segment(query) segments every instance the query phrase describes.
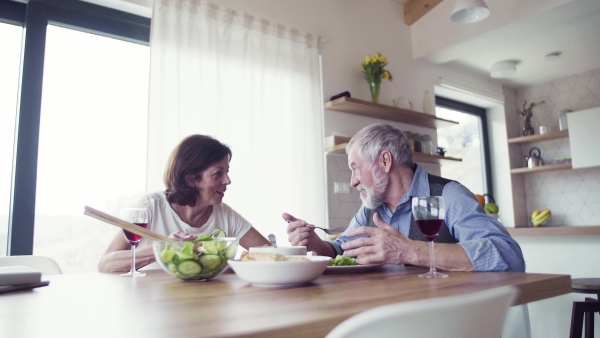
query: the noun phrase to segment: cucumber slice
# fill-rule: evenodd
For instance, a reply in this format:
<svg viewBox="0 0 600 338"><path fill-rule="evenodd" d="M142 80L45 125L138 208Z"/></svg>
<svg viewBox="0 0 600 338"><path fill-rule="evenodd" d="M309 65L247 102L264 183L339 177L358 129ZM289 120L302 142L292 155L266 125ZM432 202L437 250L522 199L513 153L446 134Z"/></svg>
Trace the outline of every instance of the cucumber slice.
<svg viewBox="0 0 600 338"><path fill-rule="evenodd" d="M225 250L227 246L227 242L223 241L213 241L209 242L201 242L204 249L204 253L211 255L215 255L219 254L220 251Z"/></svg>
<svg viewBox="0 0 600 338"><path fill-rule="evenodd" d="M194 275L199 274L202 270L202 266L195 261L193 260L187 260L180 262L177 266L177 270L181 273L185 275Z"/></svg>
<svg viewBox="0 0 600 338"><path fill-rule="evenodd" d="M237 243L234 242L226 249L225 254L226 259L233 259L235 256L237 252L238 247Z"/></svg>
<svg viewBox="0 0 600 338"><path fill-rule="evenodd" d="M224 260L219 256L217 255L208 254L200 256L199 261L202 266L202 271L206 272L215 270L220 267Z"/></svg>

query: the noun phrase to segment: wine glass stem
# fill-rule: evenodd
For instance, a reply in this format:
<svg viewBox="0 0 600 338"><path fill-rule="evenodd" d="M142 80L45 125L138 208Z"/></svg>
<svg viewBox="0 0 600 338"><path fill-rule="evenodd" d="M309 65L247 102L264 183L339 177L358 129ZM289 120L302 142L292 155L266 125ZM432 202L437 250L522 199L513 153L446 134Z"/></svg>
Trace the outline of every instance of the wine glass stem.
<svg viewBox="0 0 600 338"><path fill-rule="evenodd" d="M131 268L131 272L134 273L135 273L136 269L135 268L135 262L136 244L131 244L132 248L132 253Z"/></svg>
<svg viewBox="0 0 600 338"><path fill-rule="evenodd" d="M434 243L433 241L429 241L430 261L430 272L435 272L434 255Z"/></svg>

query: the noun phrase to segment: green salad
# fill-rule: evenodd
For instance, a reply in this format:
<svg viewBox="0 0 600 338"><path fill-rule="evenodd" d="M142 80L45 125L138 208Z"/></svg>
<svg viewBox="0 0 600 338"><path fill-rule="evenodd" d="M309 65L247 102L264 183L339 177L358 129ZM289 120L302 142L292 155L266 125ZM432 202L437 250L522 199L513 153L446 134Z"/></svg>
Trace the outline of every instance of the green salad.
<svg viewBox="0 0 600 338"><path fill-rule="evenodd" d="M166 266L169 272L181 279L208 279L218 274L226 268L227 264L227 260L234 258L237 250L237 242L215 240L215 237L203 234L193 241L189 241L180 243L167 244L161 253L161 260Z"/></svg>
<svg viewBox="0 0 600 338"><path fill-rule="evenodd" d="M329 266L345 266L358 265L355 258L352 258L347 256L341 255L337 255L335 258L330 260Z"/></svg>

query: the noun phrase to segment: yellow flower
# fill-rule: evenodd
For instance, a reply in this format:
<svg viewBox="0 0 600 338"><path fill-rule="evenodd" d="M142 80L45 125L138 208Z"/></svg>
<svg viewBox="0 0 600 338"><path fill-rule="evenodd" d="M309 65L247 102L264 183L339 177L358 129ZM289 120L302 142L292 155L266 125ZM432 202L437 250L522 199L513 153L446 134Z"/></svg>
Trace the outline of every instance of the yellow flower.
<svg viewBox="0 0 600 338"><path fill-rule="evenodd" d="M388 64L388 59L379 52L378 52L373 56L367 55L364 60L361 64L365 78L369 83L374 82L379 83L383 79L387 79L392 82L393 77L389 71L383 68Z"/></svg>

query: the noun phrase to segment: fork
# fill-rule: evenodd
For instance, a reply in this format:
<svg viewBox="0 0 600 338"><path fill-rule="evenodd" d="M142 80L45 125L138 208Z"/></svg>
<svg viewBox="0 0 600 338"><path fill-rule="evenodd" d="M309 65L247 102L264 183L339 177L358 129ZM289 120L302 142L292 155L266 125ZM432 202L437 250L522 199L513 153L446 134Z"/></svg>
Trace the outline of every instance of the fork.
<svg viewBox="0 0 600 338"><path fill-rule="evenodd" d="M305 225L308 227L321 229L322 230L326 233L330 235L338 234L344 232L346 229L346 227L329 228L325 228L312 225Z"/></svg>
<svg viewBox="0 0 600 338"><path fill-rule="evenodd" d="M306 227L315 228L323 230L326 233L330 235L338 234L344 232L346 229L346 227L329 228L325 228L313 225L307 224ZM289 223L296 220L287 220L288 224Z"/></svg>

